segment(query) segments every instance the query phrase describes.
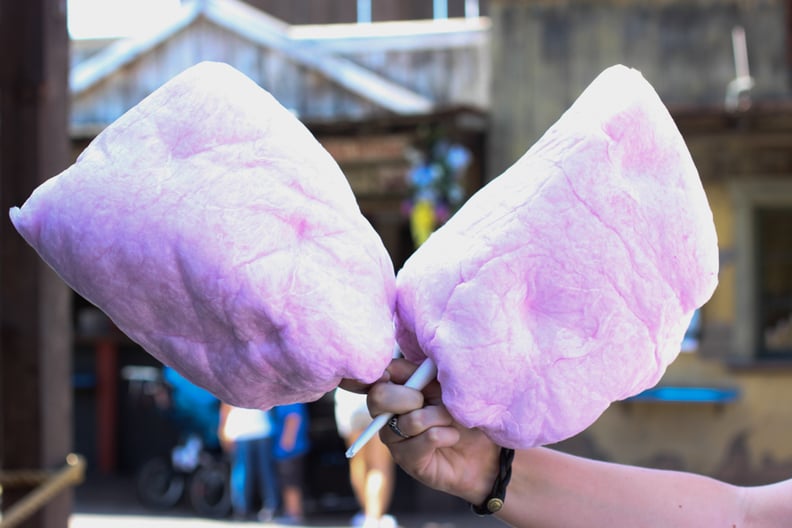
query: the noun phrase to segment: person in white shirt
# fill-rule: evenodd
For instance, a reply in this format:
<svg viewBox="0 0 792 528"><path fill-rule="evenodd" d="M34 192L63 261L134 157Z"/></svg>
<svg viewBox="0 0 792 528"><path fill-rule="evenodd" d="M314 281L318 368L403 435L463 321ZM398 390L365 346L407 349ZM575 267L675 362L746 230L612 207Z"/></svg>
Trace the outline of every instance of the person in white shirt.
<svg viewBox="0 0 792 528"><path fill-rule="evenodd" d="M278 507L280 494L278 486L273 455L274 430L272 420L268 411L235 407L222 403L220 410L219 437L224 448L231 456L231 499L234 517L241 520L251 516L254 505L253 490L258 489L260 494L258 498L261 506L257 518L263 522L272 520Z"/></svg>

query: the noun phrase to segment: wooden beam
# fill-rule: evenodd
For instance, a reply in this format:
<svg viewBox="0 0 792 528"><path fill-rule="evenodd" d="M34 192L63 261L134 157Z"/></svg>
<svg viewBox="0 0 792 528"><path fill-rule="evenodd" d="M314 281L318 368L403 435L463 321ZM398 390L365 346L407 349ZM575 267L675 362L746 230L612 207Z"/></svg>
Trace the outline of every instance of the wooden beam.
<svg viewBox="0 0 792 528"><path fill-rule="evenodd" d="M7 215L10 206L22 204L37 185L65 168L69 160L67 129L68 103L67 83L69 58L65 0L0 0L0 214L5 215L0 224L0 465L5 469L55 468L63 465L72 442L71 367L71 334L70 291L13 229ZM67 527L71 506L71 493L63 493L20 527ZM1 506L6 509L19 500L26 490L5 489Z"/></svg>
<svg viewBox="0 0 792 528"><path fill-rule="evenodd" d="M435 106L432 100L402 86L348 59L331 53L327 53L315 46L299 46L288 36L287 27L275 22L271 17L250 7L241 2L227 0L224 2L208 1L204 12L207 17L219 26L224 27L262 46L278 50L296 63L317 71L333 82L359 96L397 114L425 113L431 111Z"/></svg>

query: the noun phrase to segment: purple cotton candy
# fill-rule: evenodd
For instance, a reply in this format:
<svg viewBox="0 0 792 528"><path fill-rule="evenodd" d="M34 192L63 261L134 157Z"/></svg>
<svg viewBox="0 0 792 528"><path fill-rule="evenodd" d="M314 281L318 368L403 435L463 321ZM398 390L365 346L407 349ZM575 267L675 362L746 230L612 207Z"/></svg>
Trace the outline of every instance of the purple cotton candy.
<svg viewBox="0 0 792 528"><path fill-rule="evenodd" d="M654 90L637 71L616 65L602 73L548 132L516 164L477 193L409 259L397 277L397 337L406 357L417 361L428 355L437 363L444 402L454 417L468 427L479 427L499 445L523 448L556 442L584 430L614 401L629 397L657 383L669 363L675 358L694 310L708 300L717 285L718 247L711 212L693 161L673 121Z"/></svg>
<svg viewBox="0 0 792 528"><path fill-rule="evenodd" d="M226 65L203 62L173 79L103 131L70 168L41 185L21 208L10 210L14 226L68 284L107 313L121 329L150 353L231 404L257 408L316 399L346 377L373 383L390 361L394 340L392 315L395 299L394 271L382 242L361 213L346 180L336 163L299 121L247 77Z"/></svg>

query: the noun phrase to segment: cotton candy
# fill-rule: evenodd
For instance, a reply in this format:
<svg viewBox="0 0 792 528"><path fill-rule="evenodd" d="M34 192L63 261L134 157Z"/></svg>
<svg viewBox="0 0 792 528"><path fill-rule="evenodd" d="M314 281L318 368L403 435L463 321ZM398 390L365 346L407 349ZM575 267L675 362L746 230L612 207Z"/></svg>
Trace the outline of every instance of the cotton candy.
<svg viewBox="0 0 792 528"><path fill-rule="evenodd" d="M407 357L417 362L429 356L436 362L445 403L455 418L507 447L528 447L556 442L586 428L612 403L653 386L676 356L693 311L710 297L717 283L718 251L712 216L694 165L680 135L658 96L638 72L619 66L604 71L565 114L513 167L478 192L406 262L397 279L382 243L361 213L339 167L294 116L242 74L222 64L203 63L174 78L100 134L70 169L42 184L10 218L20 233L72 288L107 312L119 328L156 357L231 404L258 408L316 399L347 377L370 383L383 374L396 338Z"/></svg>
<svg viewBox="0 0 792 528"><path fill-rule="evenodd" d="M108 314L118 327L147 351L230 404L262 408L318 398L347 377L371 383L380 376L391 358L394 340L392 316L395 299L394 273L390 258L375 231L362 216L347 181L332 158L294 116L243 74L222 63L202 63L174 78L104 130L69 169L42 184L21 207L10 212L15 227L69 285Z"/></svg>
<svg viewBox="0 0 792 528"><path fill-rule="evenodd" d="M616 65L599 75L571 107L518 162L476 194L404 264L397 277L397 337L406 357L418 361L428 356L437 364L445 404L455 418L468 427L478 427L502 446L523 448L553 443L583 431L614 401L629 397L657 383L669 363L675 359L693 311L709 299L717 284L718 248L711 212L693 161L673 121L657 94L637 71Z"/></svg>

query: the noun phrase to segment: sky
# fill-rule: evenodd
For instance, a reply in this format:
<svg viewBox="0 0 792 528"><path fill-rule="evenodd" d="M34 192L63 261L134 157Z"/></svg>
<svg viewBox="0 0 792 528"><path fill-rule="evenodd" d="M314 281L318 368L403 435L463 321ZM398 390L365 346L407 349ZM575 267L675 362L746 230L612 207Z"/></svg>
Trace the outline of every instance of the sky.
<svg viewBox="0 0 792 528"><path fill-rule="evenodd" d="M172 15L180 6L180 0L68 0L68 26L71 37L76 39L91 38L106 38L131 35L145 28L147 23L154 18Z"/></svg>

